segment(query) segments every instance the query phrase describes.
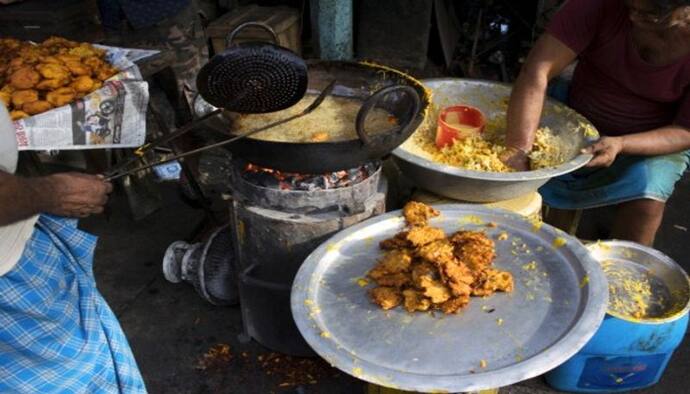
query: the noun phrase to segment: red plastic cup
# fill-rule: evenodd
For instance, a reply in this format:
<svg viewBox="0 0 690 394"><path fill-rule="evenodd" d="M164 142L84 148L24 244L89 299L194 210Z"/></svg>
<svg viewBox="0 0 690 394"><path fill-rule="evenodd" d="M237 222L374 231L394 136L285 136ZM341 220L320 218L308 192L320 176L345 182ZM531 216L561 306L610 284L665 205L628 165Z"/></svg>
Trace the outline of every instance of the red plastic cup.
<svg viewBox="0 0 690 394"><path fill-rule="evenodd" d="M437 123L437 130L435 143L438 148L442 148L453 144L455 140L461 140L483 132L485 125L485 118L482 112L478 109L474 107L462 105L444 107L441 111Z"/></svg>

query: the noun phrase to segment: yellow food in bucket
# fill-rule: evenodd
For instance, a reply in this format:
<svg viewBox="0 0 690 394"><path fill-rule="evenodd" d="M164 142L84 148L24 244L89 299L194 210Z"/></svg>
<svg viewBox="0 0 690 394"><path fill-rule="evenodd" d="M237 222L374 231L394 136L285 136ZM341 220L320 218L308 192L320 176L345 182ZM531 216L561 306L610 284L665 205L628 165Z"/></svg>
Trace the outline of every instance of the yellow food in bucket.
<svg viewBox="0 0 690 394"><path fill-rule="evenodd" d="M648 274L634 270L627 266L619 264L612 260L607 260L601 263L602 268L609 282L609 312L618 315L635 319L642 319L648 317L652 308L664 310L665 299L659 295L655 296L652 287Z"/></svg>

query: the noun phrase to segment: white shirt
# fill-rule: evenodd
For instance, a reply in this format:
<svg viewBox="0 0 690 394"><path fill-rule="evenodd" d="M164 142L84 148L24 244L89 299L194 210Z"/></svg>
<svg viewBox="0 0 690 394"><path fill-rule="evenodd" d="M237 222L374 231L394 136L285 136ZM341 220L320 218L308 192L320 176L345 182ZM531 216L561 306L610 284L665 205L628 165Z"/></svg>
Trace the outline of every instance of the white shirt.
<svg viewBox="0 0 690 394"><path fill-rule="evenodd" d="M26 243L31 236L38 217L37 215L30 218L5 226L0 226L0 276L4 275L14 267L21 257ZM0 170L9 173L15 173L17 161L18 156L17 151L17 146L14 126L5 107L0 102Z"/></svg>

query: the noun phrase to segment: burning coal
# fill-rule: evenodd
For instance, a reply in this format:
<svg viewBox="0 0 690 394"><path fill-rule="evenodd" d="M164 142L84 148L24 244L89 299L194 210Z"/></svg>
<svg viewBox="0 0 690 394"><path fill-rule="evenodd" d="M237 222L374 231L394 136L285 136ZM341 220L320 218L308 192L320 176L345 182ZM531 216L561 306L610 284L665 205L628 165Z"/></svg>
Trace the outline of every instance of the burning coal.
<svg viewBox="0 0 690 394"><path fill-rule="evenodd" d="M305 174L284 172L251 164L246 165L242 174L242 178L258 186L283 190L300 191L326 190L352 186L366 179L371 175L375 173L378 168L377 163L368 163L360 167L323 174Z"/></svg>

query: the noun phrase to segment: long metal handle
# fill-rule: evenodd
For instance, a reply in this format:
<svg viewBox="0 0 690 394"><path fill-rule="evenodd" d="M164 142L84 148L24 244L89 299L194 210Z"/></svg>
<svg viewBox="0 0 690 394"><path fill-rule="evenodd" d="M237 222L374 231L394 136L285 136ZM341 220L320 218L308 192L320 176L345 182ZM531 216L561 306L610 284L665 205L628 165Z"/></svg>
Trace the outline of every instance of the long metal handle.
<svg viewBox="0 0 690 394"><path fill-rule="evenodd" d="M240 31L248 27L258 27L263 29L270 33L273 39L273 44L279 45L278 37L273 28L266 24L259 22L252 21L241 24L237 27L227 36L226 41L226 47L230 46Z"/></svg>
<svg viewBox="0 0 690 394"><path fill-rule="evenodd" d="M163 160L118 174L106 177L107 181L115 180L128 175L179 159L213 149L224 146L241 139L280 125L288 122L308 114L318 107L323 101L333 90L336 81L332 81L319 95L310 105L301 112L295 115L249 131L242 134L217 143L175 155Z"/></svg>
<svg viewBox="0 0 690 394"><path fill-rule="evenodd" d="M105 175L109 177L113 176L141 159L145 153L154 148L179 137L182 135L187 133L193 129L193 127L213 116L220 114L223 109L218 109L198 118L175 131L142 146L138 148L134 151L134 157L127 159L109 170Z"/></svg>

